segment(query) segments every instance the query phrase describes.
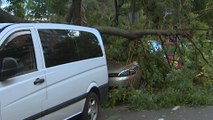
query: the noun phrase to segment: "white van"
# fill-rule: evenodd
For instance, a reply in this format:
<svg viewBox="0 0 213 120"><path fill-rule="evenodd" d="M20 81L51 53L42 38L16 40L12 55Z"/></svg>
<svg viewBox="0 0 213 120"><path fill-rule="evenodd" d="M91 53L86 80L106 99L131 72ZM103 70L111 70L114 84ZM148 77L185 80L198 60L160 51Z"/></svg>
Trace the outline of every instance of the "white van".
<svg viewBox="0 0 213 120"><path fill-rule="evenodd" d="M57 120L70 119L77 115L81 115L81 119L86 120L98 120L99 106L107 97L108 85L108 76L105 53L102 39L98 31L92 28L60 24L36 23L5 23L0 25L0 120L32 120L36 119L43 120Z"/></svg>

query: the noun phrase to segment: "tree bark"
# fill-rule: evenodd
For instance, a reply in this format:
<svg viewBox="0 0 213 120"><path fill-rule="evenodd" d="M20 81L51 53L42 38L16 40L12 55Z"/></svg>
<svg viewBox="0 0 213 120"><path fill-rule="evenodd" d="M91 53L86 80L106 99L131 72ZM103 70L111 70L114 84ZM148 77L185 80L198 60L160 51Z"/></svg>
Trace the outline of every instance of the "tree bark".
<svg viewBox="0 0 213 120"><path fill-rule="evenodd" d="M128 31L130 30L125 30L113 27L94 27L99 30L101 34L106 34L110 35L119 36L133 40L139 38L143 37L145 35L166 35L164 36L171 35L176 35L187 36L190 34L186 32L181 30L161 30L155 29L154 31L154 29L138 30L134 30Z"/></svg>
<svg viewBox="0 0 213 120"><path fill-rule="evenodd" d="M70 3L69 8L65 17L65 22L68 24L70 24L71 20L72 20L73 14L72 15L73 11L73 5L71 4L72 2L71 1L73 0L69 0Z"/></svg>
<svg viewBox="0 0 213 120"><path fill-rule="evenodd" d="M72 3L73 9L72 13L73 11L72 15L73 15L72 23L76 25L81 25L82 20L81 19L81 6L82 0L73 0L73 5Z"/></svg>
<svg viewBox="0 0 213 120"><path fill-rule="evenodd" d="M131 0L131 7L130 5L131 13L131 17L130 15L131 19L130 23L133 24L135 23L135 5L136 1L135 0Z"/></svg>
<svg viewBox="0 0 213 120"><path fill-rule="evenodd" d="M119 15L118 12L119 14L118 4L118 0L114 0L115 10L115 25L118 26L119 22Z"/></svg>
<svg viewBox="0 0 213 120"><path fill-rule="evenodd" d="M67 13L65 18L65 22L69 24L71 23L77 25L81 25L82 21L81 14L81 8L82 0L72 0L72 4L70 4L69 9Z"/></svg>

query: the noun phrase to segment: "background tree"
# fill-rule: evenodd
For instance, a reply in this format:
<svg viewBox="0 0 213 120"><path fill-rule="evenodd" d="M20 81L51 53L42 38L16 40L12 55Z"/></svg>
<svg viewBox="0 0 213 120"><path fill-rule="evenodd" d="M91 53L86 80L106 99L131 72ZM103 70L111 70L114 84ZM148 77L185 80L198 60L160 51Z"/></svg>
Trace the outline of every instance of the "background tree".
<svg viewBox="0 0 213 120"><path fill-rule="evenodd" d="M81 19L82 15L82 0L72 0L72 2L70 1L71 2L69 7L69 11L67 12L66 17L65 19L67 23L73 23L71 24L81 25L82 21L82 17Z"/></svg>

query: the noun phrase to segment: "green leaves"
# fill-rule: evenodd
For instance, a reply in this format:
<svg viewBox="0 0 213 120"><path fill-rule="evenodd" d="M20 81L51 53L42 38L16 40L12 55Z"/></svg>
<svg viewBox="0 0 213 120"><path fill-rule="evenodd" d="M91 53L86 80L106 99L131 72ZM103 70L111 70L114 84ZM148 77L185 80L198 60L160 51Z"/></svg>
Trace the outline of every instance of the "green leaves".
<svg viewBox="0 0 213 120"><path fill-rule="evenodd" d="M6 10L7 11L14 14L15 15L21 18L24 18L25 14L25 3L24 5L25 1L26 0L6 0L11 4L8 4L10 5L5 8Z"/></svg>

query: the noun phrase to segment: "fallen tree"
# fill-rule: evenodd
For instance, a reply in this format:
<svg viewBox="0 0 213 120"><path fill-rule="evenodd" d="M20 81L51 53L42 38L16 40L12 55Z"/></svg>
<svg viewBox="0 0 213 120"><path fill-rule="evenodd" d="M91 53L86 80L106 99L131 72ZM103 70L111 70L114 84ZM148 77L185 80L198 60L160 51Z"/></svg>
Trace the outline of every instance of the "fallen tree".
<svg viewBox="0 0 213 120"><path fill-rule="evenodd" d="M129 40L136 40L146 35L150 35L167 36L181 36L186 38L192 43L195 48L196 49L198 50L202 57L206 62L208 64L211 66L208 61L204 56L200 49L196 46L196 44L192 41L189 33L183 30L176 29L170 30L147 29L139 30L126 30L118 28L105 26L96 26L95 28L100 31L101 34L105 34L110 35L123 37L128 39ZM34 22L32 21L27 21L25 20L10 14L6 12L1 9L0 10L0 23L19 23Z"/></svg>
<svg viewBox="0 0 213 120"><path fill-rule="evenodd" d="M128 39L131 40L132 40L143 37L145 35L163 35L167 36L174 35L188 36L190 34L181 30L155 30L151 29L135 30L126 30L118 28L105 26L96 26L98 27L94 27L99 30L101 34L106 34L110 35L123 37ZM27 21L25 20L10 14L6 12L1 9L0 10L0 23L17 23L30 22L34 22L32 21Z"/></svg>
<svg viewBox="0 0 213 120"><path fill-rule="evenodd" d="M106 34L115 36L119 36L130 39L131 40L132 40L143 37L145 35L158 35L171 36L180 35L186 37L184 36L189 36L189 33L186 32L181 30L156 30L152 29L134 30L126 30L113 27L94 27L99 30L101 34Z"/></svg>

